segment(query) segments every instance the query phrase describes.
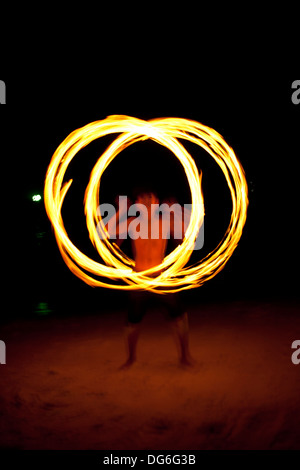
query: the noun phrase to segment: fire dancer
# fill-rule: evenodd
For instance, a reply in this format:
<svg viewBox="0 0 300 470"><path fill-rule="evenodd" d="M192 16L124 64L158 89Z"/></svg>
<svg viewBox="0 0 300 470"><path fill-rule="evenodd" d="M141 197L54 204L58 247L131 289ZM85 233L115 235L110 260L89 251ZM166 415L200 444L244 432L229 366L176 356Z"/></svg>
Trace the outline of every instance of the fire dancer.
<svg viewBox="0 0 300 470"><path fill-rule="evenodd" d="M132 247L135 263L135 271L140 272L161 264L165 256L167 245L167 239L174 236L175 229L180 225L182 229L181 233L184 237L184 221L179 211L169 211L170 216L167 223L158 210L159 200L155 192L141 191L135 200L138 208L142 209L138 224L133 223L135 217L126 218L128 206L119 207L116 217L116 232L117 242L119 246L128 233L132 241ZM154 303L158 304L167 310L167 317L171 324L178 347L180 364L184 366L191 366L194 362L189 351L189 338L188 315L183 309L178 293L159 294L148 291L137 290L129 292L129 304L127 322L125 329L125 337L128 350L128 358L121 368L129 368L136 360L136 354L141 322L148 308ZM133 233L139 224L140 231ZM166 203L170 207L173 201ZM160 274L156 272L154 276Z"/></svg>

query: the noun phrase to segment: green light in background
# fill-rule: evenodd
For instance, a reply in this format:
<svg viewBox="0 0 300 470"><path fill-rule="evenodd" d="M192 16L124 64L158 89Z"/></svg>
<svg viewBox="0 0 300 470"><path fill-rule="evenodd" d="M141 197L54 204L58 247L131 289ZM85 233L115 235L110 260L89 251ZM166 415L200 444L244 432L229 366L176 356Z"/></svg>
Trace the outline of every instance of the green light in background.
<svg viewBox="0 0 300 470"><path fill-rule="evenodd" d="M32 196L32 201L37 202L41 200L42 199L40 194L36 194Z"/></svg>
<svg viewBox="0 0 300 470"><path fill-rule="evenodd" d="M46 315L52 312L52 310L47 302L39 302L36 307L35 309L35 313L37 313L39 315Z"/></svg>

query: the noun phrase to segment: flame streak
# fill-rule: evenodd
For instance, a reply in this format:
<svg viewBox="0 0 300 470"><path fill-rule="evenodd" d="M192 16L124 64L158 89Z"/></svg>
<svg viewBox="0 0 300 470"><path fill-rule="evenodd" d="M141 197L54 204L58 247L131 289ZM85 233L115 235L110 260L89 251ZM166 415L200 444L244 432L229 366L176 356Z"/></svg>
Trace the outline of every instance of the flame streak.
<svg viewBox="0 0 300 470"><path fill-rule="evenodd" d="M113 115L103 120L94 122L72 132L60 145L54 153L47 171L44 190L44 197L46 210L53 227L60 252L69 269L77 276L91 286L101 286L116 289L147 289L161 294L196 287L215 276L225 265L239 242L246 219L248 203L248 190L244 172L233 150L216 131L195 121L179 118L165 118L146 121L122 115ZM147 139L151 139L171 150L181 163L186 174L190 188L192 200L192 209L190 222L187 228L183 242L157 266L141 272L134 271L134 261L125 255L114 243L110 243L108 233L100 218L100 228L108 237L99 237L96 227L99 222L97 211L101 176L109 164L122 150L136 142ZM184 139L199 145L211 155L223 171L230 191L232 202L232 212L230 222L223 239L216 248L196 265L185 267L192 253L195 240L204 218L204 206L201 185L201 176L193 159L178 139ZM112 133L120 134L111 144L97 161L92 171L85 195L84 204L87 226L90 238L104 263L94 261L81 252L70 240L64 227L61 212L63 202L72 180L63 184L64 175L69 164L78 151L94 140ZM99 277L107 278L110 282L99 280Z"/></svg>

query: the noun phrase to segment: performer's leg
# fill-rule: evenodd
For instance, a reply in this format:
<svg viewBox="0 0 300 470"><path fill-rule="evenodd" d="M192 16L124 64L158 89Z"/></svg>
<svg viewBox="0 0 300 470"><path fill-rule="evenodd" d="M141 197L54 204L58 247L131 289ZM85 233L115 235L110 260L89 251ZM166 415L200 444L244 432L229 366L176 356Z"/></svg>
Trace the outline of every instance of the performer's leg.
<svg viewBox="0 0 300 470"><path fill-rule="evenodd" d="M189 346L189 329L188 316L187 312L184 312L178 293L172 293L164 296L164 302L166 307L169 312L169 317L177 346L179 355L179 360L182 365L188 365L190 366L195 364L194 360L191 356Z"/></svg>
<svg viewBox="0 0 300 470"><path fill-rule="evenodd" d="M126 361L122 366L122 368L126 368L131 366L136 360L136 354L137 342L139 337L140 329L140 324L138 323L128 323L125 327L125 339L127 347L127 355L128 357Z"/></svg>
<svg viewBox="0 0 300 470"><path fill-rule="evenodd" d="M188 366L194 365L195 361L191 356L189 346L189 333L188 316L186 312L184 314L172 319L172 325L173 331L175 335L175 339L178 346L179 354L179 360L182 365L190 365Z"/></svg>
<svg viewBox="0 0 300 470"><path fill-rule="evenodd" d="M145 312L145 301L144 297L143 292L131 292L130 295L130 303L128 311L128 319L127 323L125 327L125 339L127 350L127 359L125 363L121 366L121 369L127 368L131 366L136 360L136 354L137 344L140 332L140 324L142 319Z"/></svg>

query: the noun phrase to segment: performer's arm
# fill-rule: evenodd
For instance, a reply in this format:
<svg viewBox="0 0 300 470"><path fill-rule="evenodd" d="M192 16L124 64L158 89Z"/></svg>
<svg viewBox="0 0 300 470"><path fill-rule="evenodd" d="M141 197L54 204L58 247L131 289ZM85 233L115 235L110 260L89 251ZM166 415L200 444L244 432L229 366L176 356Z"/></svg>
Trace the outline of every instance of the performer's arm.
<svg viewBox="0 0 300 470"><path fill-rule="evenodd" d="M105 226L109 234L110 238L112 238L119 247L125 238L127 238L129 220L127 216L128 207L130 203L127 198L123 200L121 198L119 207L117 211L108 221ZM118 205L118 201L116 198L116 202Z"/></svg>
<svg viewBox="0 0 300 470"><path fill-rule="evenodd" d="M191 216L191 207L187 205L182 206L177 203L176 204L172 203L172 209L170 221L170 233L174 239L181 243L183 240L189 224Z"/></svg>
<svg viewBox="0 0 300 470"><path fill-rule="evenodd" d="M174 199L176 198L171 198L171 199L164 201L169 207L170 234L174 240L177 240L179 244L183 241L184 235L188 224L189 223L185 224L184 212L183 207Z"/></svg>

